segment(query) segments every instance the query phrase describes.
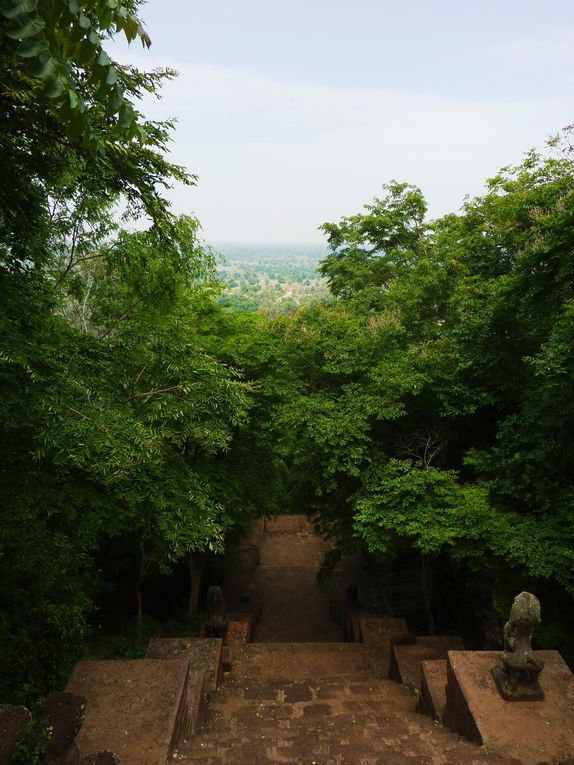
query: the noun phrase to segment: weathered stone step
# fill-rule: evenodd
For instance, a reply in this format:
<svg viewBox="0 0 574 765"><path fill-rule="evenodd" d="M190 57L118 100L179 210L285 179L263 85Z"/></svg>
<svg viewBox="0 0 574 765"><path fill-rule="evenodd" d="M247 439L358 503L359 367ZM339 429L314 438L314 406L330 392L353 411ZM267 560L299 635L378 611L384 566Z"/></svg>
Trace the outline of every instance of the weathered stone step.
<svg viewBox="0 0 574 765"><path fill-rule="evenodd" d="M350 679L367 679L372 676L371 666L363 644L341 643L255 643L233 650L230 656L233 669L226 679L226 684L239 683L260 678L286 678L297 681L308 679L331 678L344 677Z"/></svg>
<svg viewBox="0 0 574 765"><path fill-rule="evenodd" d="M381 753L369 750L368 755L346 755L342 753L309 753L308 746L296 747L280 749L271 745L263 753L252 747L241 753L235 752L230 758L226 755L220 756L199 756L193 759L194 765L277 765L281 763L285 765L433 765L432 759L428 757L397 754L388 752L381 756ZM481 765L478 761L467 765ZM445 765L457 765L453 762Z"/></svg>
<svg viewBox="0 0 574 765"><path fill-rule="evenodd" d="M438 765L504 765L510 763L474 745L414 713L412 697L405 688L391 681L355 681L342 678L328 678L318 681L284 683L280 688L272 677L240 687L226 687L221 691L212 693L205 728L177 753L180 762L198 765L270 765L278 763L301 765ZM321 698L319 694L309 699L310 688L323 688L326 698Z"/></svg>
<svg viewBox="0 0 574 765"><path fill-rule="evenodd" d="M317 763L378 762L384 752L386 762L389 754L396 755L394 750L395 742L387 743L381 741L378 735L365 736L363 728L358 720L354 720L352 730L347 730L339 718L332 721L332 727L318 726L315 720L311 726L308 722L298 730L290 729L281 731L274 729L270 732L252 729L249 736L237 736L233 739L215 746L206 741L197 742L198 747L188 762L201 762L208 761L225 763L250 762L262 762ZM430 763L431 759L425 756L419 762ZM403 754L399 762L404 762L407 755Z"/></svg>
<svg viewBox="0 0 574 765"><path fill-rule="evenodd" d="M299 765L321 765L348 764L365 765L394 763L398 765L438 765L502 765L509 762L447 734L435 736L413 725L411 721L385 717L362 718L355 715L338 715L328 719L296 719L269 726L247 726L241 729L223 729L218 737L203 735L194 741L190 750L184 757L184 762L225 765L244 763L291 763Z"/></svg>
<svg viewBox="0 0 574 765"><path fill-rule="evenodd" d="M347 713L388 714L412 712L414 708L414 699L405 689L398 689L391 681L376 681L362 682L340 679L299 682L281 682L273 681L256 684L252 682L241 687L229 687L209 695L209 705L210 715L217 715L229 719L239 716L246 718L253 716L278 718L302 715Z"/></svg>

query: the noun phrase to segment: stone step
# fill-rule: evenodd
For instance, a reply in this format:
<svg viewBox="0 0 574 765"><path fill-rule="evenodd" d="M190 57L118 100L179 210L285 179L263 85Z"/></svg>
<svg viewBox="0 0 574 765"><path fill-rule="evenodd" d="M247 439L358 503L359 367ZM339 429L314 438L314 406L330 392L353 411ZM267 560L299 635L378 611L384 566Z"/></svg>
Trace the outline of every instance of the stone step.
<svg viewBox="0 0 574 765"><path fill-rule="evenodd" d="M333 709L350 710L355 707L365 711L398 711L409 712L414 710L414 697L405 689L391 685L391 681L364 680L360 682L355 680L335 679L320 679L302 682L294 682L279 680L257 683L251 682L237 686L228 686L209 695L209 708L213 710L228 710L229 714L245 707L253 709L257 706L280 704L304 706L314 704L329 704Z"/></svg>
<svg viewBox="0 0 574 765"><path fill-rule="evenodd" d="M230 754L210 754L203 756L198 755L193 760L194 765L277 765L281 762L285 765L358 765L433 765L432 759L426 756L406 755L390 752L380 753L369 748L366 754L360 754L355 747L346 752L343 750L331 752L329 747L324 747L325 751L318 752L310 750L307 742L300 745L291 745L284 747L269 746L263 751L256 747L250 746ZM479 761L467 765L481 765ZM456 765L454 762L446 765Z"/></svg>
<svg viewBox="0 0 574 765"><path fill-rule="evenodd" d="M344 677L350 679L368 679L372 674L371 666L363 644L331 643L255 643L229 652L233 669L227 678L227 683L236 681L255 680L262 678L283 678L298 681L309 679Z"/></svg>
<svg viewBox="0 0 574 765"><path fill-rule="evenodd" d="M267 723L274 724L278 720L294 720L324 718L331 718L339 716L349 715L366 720L377 717L393 718L394 707L388 701L376 699L351 699L328 702L323 701L297 702L290 704L277 701L256 702L225 708L212 707L206 714L206 730L212 731L226 723L238 728L249 728L254 722L260 727L265 727Z"/></svg>
<svg viewBox="0 0 574 765"><path fill-rule="evenodd" d="M398 765L511 765L507 761L415 712L416 700L414 689L418 684L421 660L441 658L453 644L441 645L439 651L411 651L407 670L397 678L410 684L396 683L388 678L392 638L406 634L406 623L371 611L376 601L360 560L342 560L325 591L316 588L316 570L329 544L314 536L312 526L303 516L283 516L261 523L253 537L258 547L260 566L238 575L233 573L227 583L231 600L237 596L262 603L261 621L255 629L254 642L245 646L229 646L227 655L231 667L219 689L209 693L204 723L195 735L182 742L172 758L183 765ZM348 633L364 643L342 643L342 626L329 621L329 601L341 599L351 584L359 589L359 600L366 609L349 614Z"/></svg>
<svg viewBox="0 0 574 765"><path fill-rule="evenodd" d="M404 763L458 765L503 764L503 760L469 743L445 729L437 727L412 711L412 700L401 686L387 680L381 689L374 684L345 682L339 679L325 682L332 699L327 702L319 698L299 700L302 695L308 695L309 685L295 683L283 689L272 683L262 683L246 688L227 688L210 694L206 723L201 732L176 753L181 762L226 765L230 763L323 763L327 765L350 763L361 765L376 763ZM292 700L277 697L278 690L292 691Z"/></svg>
<svg viewBox="0 0 574 765"><path fill-rule="evenodd" d="M447 652L451 650L464 650L461 638L456 636L420 636L394 640L391 645L389 677L398 682L409 685L413 688L419 688L421 677L421 662L427 660L446 660Z"/></svg>
<svg viewBox="0 0 574 765"><path fill-rule="evenodd" d="M178 753L180 761L188 763L259 763L291 763L332 765L336 763L354 763L361 765L376 763L416 764L469 765L502 765L510 762L471 745L441 729L430 732L423 726L418 726L409 718L404 719L387 716L335 715L327 718L311 717L277 721L261 721L256 725L251 719L248 725L225 726L203 734L192 741L187 751Z"/></svg>

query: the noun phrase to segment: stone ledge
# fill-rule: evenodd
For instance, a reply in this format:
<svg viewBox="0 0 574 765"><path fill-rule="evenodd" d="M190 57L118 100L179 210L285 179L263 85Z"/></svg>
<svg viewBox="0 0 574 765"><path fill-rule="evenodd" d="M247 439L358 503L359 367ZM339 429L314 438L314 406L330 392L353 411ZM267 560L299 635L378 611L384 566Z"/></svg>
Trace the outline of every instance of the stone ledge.
<svg viewBox="0 0 574 765"><path fill-rule="evenodd" d="M536 652L546 663L540 678L540 682L545 692L545 698L540 701L508 702L500 696L491 673L492 667L501 660L502 652L494 651L475 652L449 651L447 665L447 704L444 721L452 730L502 755L519 759L526 765L563 761L574 756L574 677L557 651L542 651Z"/></svg>
<svg viewBox="0 0 574 765"><path fill-rule="evenodd" d="M422 661L429 660L446 659L448 651L464 649L460 636L418 636L403 644L399 642L393 643L391 647L389 677L393 680L409 685L414 689L419 687Z"/></svg>
<svg viewBox="0 0 574 765"><path fill-rule="evenodd" d="M222 657L222 640L215 638L204 638L200 639L188 638L151 638L146 654L146 659L164 660L185 659L189 660L189 669L190 675L201 671L205 672L206 690L215 690L221 682L223 676Z"/></svg>
<svg viewBox="0 0 574 765"><path fill-rule="evenodd" d="M142 660L85 661L77 664L67 687L67 691L84 696L87 700L84 724L76 740L82 756L107 749L118 755L123 765L164 765L174 743L173 738L177 726L187 729L186 721L182 721L182 706L188 703L189 683L188 660Z"/></svg>

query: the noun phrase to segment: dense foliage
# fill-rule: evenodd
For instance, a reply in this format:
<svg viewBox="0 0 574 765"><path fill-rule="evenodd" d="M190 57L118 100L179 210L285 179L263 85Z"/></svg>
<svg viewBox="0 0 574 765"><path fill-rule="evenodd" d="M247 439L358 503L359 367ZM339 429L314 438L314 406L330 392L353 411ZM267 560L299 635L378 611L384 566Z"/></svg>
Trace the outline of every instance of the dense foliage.
<svg viewBox="0 0 574 765"><path fill-rule="evenodd" d="M420 566L423 602L431 629L452 626L453 610L477 620L495 613L516 582L536 582L551 607L574 594L574 451L569 434L574 430L574 175L567 144L557 142L547 157L531 152L519 167L505 169L488 183L484 196L467 202L459 213L428 222L425 200L417 187L392 182L363 212L323 226L331 251L319 268L330 289L330 299L274 318L238 311L221 301L214 256L200 241L195 219L172 216L162 190L176 180L192 184L194 177L164 159L171 124L148 122L136 109L142 92L156 92L169 72L144 73L111 61L103 46L115 34L150 42L137 17L138 1L108 0L84 6L43 0L0 0L0 158L3 182L0 192L0 407L2 490L0 500L0 700L31 700L64 681L106 593L128 580L134 611L142 620L150 575L163 576L183 563L191 575L188 606L196 609L205 558L224 549L232 534L257 514L288 510L311 513L342 549L362 545L378 568ZM125 226L136 217L142 218L137 232ZM382 576L382 597L393 606Z"/></svg>
<svg viewBox="0 0 574 765"><path fill-rule="evenodd" d="M85 13L78 4L6 1L0 7L2 78L0 94L0 137L3 184L0 193L0 273L2 478L0 540L0 698L31 700L62 680L77 655L99 592L114 578L133 578L140 612L144 609L142 588L150 568L166 572L180 559L223 547L226 534L252 511L257 482L241 484L237 477L249 475L236 433L244 426L251 403L251 386L219 356L220 342L211 336L216 291L214 258L198 241L196 220L173 217L160 189L175 180L191 183L194 178L164 159L170 125L145 122L133 105L144 90L155 91L166 73L145 74L110 62L101 42L117 31L150 42L134 15L137 3L101 2ZM114 223L119 200L126 219L147 214L147 228L138 232L123 231ZM108 554L106 571L98 561L102 551ZM198 606L195 586L189 608Z"/></svg>
<svg viewBox="0 0 574 765"><path fill-rule="evenodd" d="M574 453L568 436L574 424L571 392L573 371L574 175L563 141L546 159L532 151L518 168L507 168L489 182L484 197L468 201L460 212L430 223L425 218L426 204L419 189L394 182L364 212L323 227L332 251L320 267L338 301L334 305L305 310L276 327L282 374L288 368L293 387L273 416L295 473L305 476L302 487L317 509L320 524L346 544L359 539L378 559L419 552L430 624L434 626L433 603L445 583L428 584L434 567L472 580L471 570L482 569L482 577L491 583L488 608L496 601L502 566L522 573L522 581L555 581L570 595L574 590L574 509L571 476L574 468Z"/></svg>

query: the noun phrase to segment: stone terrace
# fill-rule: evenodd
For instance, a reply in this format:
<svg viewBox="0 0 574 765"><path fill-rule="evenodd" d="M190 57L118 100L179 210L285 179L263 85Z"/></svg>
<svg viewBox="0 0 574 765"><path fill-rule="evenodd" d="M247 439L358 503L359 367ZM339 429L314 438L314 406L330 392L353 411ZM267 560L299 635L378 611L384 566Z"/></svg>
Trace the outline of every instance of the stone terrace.
<svg viewBox="0 0 574 765"><path fill-rule="evenodd" d="M122 765L166 765L167 761L190 765L474 765L573 765L574 749L574 679L557 652L545 652L544 701L510 705L496 691L491 672L501 653L463 651L458 637L418 638L408 634L406 622L383 614L369 591L369 581L357 556L341 561L326 591L316 588L316 573L329 544L315 535L312 526L303 516L285 516L259 524L245 548L247 564L223 586L233 614L225 646L220 640L154 639L145 660L78 663L69 685L73 701L87 702L84 726L69 752L77 759L58 760L58 765L91 765L111 762L108 749L120 755ZM349 584L359 585L359 600L341 601ZM4 709L2 719L11 724L10 710Z"/></svg>
<svg viewBox="0 0 574 765"><path fill-rule="evenodd" d="M328 544L314 535L312 526L301 516L285 516L261 526L253 541L259 546L260 566L241 580L236 577L223 589L236 597L243 591L263 602L261 623L255 628L255 643L228 649L231 668L219 689L209 693L206 721L199 731L174 753L174 758L185 765L270 765L275 762L296 765L474 765L481 763L512 763L465 740L415 712L416 696L411 689L388 679L389 653L387 643L378 650L363 643L342 643L343 627L329 620L329 600L342 594L350 583L359 583L361 598L369 600L368 583L357 557L342 562L328 591L317 590L316 573ZM404 623L396 619L395 628L402 632Z"/></svg>

